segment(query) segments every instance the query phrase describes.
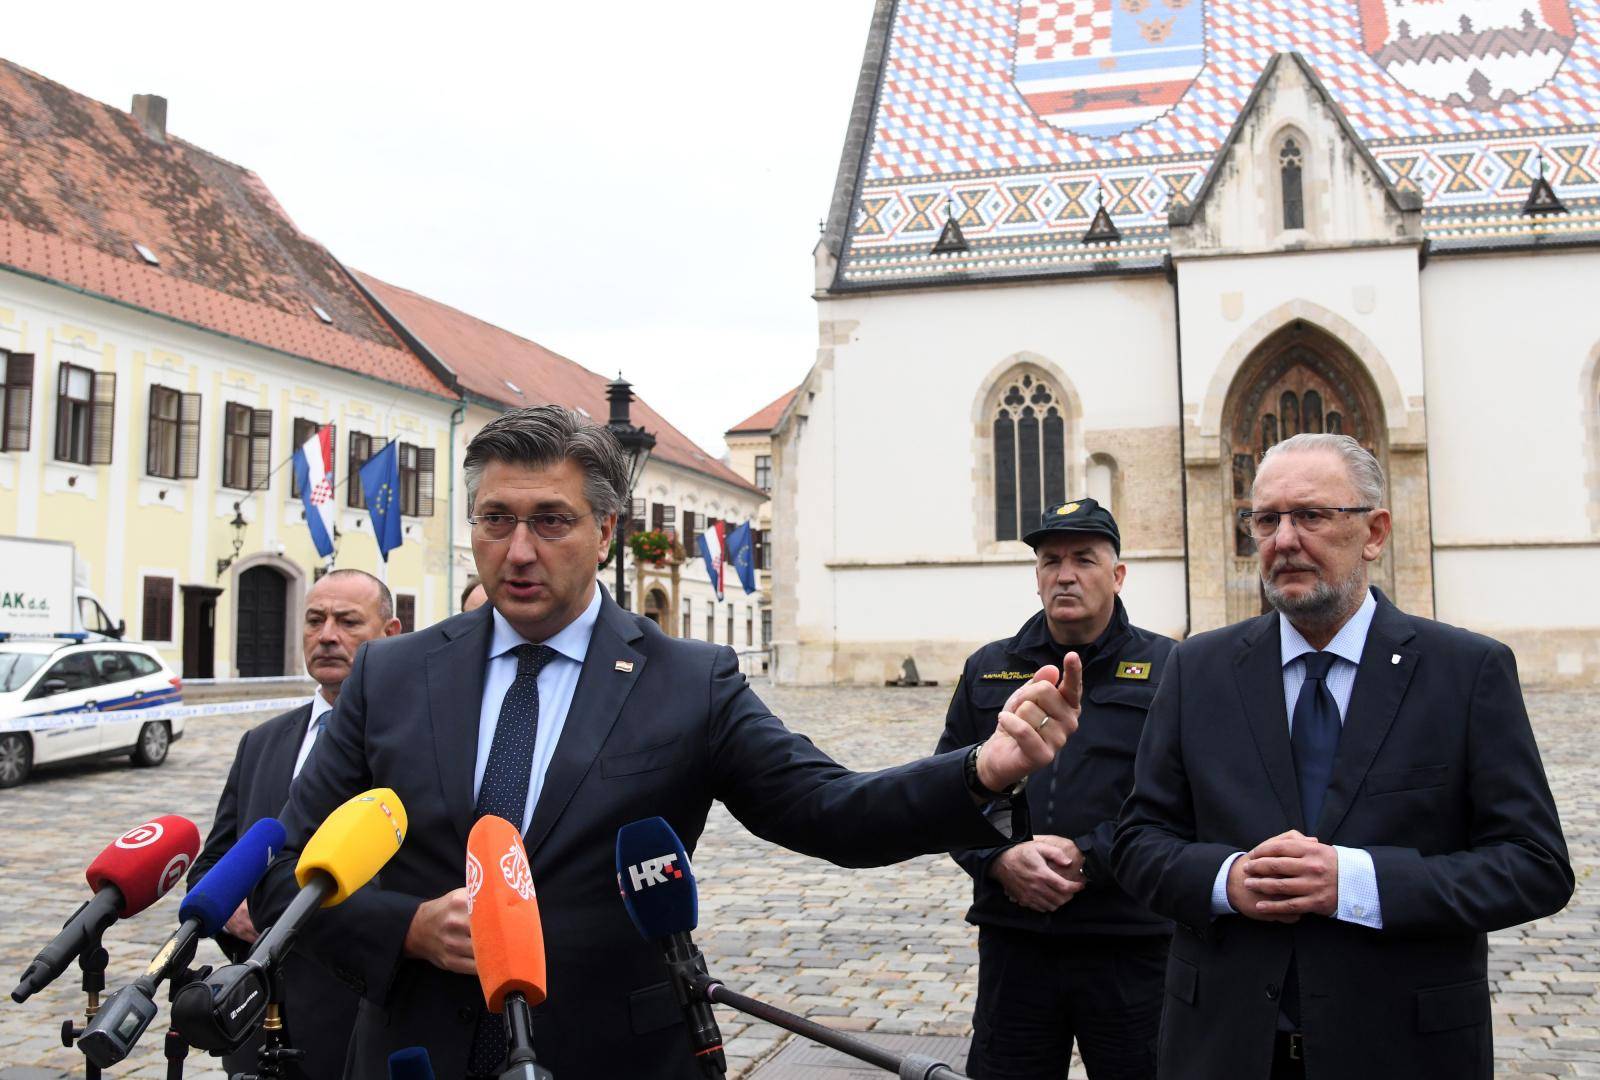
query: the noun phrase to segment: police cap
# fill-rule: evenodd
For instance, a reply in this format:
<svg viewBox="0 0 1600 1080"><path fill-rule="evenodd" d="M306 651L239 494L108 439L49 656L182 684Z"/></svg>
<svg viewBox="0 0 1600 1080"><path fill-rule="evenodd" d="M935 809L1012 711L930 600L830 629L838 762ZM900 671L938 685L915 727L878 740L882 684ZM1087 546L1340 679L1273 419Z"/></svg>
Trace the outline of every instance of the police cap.
<svg viewBox="0 0 1600 1080"><path fill-rule="evenodd" d="M1023 539L1029 545L1035 547L1050 535L1057 533L1086 533L1104 536L1110 540L1115 551L1120 555L1120 533L1113 515L1092 498L1084 498L1047 508L1042 515L1040 526L1027 534Z"/></svg>

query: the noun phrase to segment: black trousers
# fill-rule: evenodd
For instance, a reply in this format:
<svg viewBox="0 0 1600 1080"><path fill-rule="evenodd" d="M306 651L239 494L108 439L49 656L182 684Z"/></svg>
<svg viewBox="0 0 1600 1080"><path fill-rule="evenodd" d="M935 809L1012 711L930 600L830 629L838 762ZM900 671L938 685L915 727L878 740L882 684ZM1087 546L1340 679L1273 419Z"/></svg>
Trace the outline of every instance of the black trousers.
<svg viewBox="0 0 1600 1080"><path fill-rule="evenodd" d="M1164 935L1087 935L1051 936L984 925L979 932L980 967L973 1042L966 1069L972 1080L1064 1080L1068 1073L1073 1045L1076 1041L1090 1080L1150 1080L1156 1076L1156 1048L1163 998L1163 983L1170 938Z"/></svg>

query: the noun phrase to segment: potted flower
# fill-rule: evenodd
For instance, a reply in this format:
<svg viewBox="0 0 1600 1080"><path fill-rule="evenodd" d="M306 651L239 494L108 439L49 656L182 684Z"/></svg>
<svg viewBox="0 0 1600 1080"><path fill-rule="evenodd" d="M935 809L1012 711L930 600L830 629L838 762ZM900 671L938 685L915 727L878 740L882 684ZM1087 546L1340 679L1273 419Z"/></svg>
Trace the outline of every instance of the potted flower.
<svg viewBox="0 0 1600 1080"><path fill-rule="evenodd" d="M672 541L663 531L651 530L628 535L628 544L636 559L659 566L670 558L672 551Z"/></svg>

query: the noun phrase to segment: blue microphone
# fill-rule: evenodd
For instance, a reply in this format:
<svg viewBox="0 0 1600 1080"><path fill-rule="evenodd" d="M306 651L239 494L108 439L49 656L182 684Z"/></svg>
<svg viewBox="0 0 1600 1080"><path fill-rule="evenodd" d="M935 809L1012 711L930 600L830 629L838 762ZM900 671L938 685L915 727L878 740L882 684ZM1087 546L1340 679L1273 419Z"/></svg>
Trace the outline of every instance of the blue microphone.
<svg viewBox="0 0 1600 1080"><path fill-rule="evenodd" d="M427 1049L420 1047L409 1047L391 1053L388 1058L388 1080L436 1080Z"/></svg>
<svg viewBox="0 0 1600 1080"><path fill-rule="evenodd" d="M186 966L200 937L216 935L256 885L285 843L285 828L276 819L264 818L255 823L209 870L184 899L179 909L180 926L160 949L142 976L111 994L100 1007L77 1044L88 1059L103 1070L124 1060L158 1012L153 996L163 980Z"/></svg>
<svg viewBox="0 0 1600 1080"><path fill-rule="evenodd" d="M629 823L617 832L616 865L619 888L629 916L643 937L660 947L684 1014L693 1050L704 1076L718 1078L726 1074L726 1063L721 1034L709 1004L697 985L707 977L704 956L692 942L690 933L698 924L698 895L687 852L677 834L663 818L657 817Z"/></svg>

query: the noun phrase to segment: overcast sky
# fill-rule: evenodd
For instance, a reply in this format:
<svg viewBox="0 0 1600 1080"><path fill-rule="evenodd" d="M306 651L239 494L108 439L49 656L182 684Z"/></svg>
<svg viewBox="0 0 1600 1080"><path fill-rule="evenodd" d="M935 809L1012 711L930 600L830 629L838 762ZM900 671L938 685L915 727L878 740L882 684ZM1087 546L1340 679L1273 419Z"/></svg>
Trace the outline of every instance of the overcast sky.
<svg viewBox="0 0 1600 1080"><path fill-rule="evenodd" d="M642 395L705 448L722 453L721 432L800 381L815 355L810 253L828 203L871 14L872 0L815 0L811 4L592 2L382 4L292 0L270 4L93 2L7 5L5 57L78 91L126 110L134 93L158 93L169 99L168 131L257 172L300 226L348 264L517 332L609 376L621 369Z"/></svg>

